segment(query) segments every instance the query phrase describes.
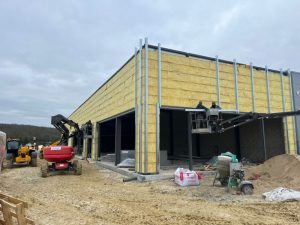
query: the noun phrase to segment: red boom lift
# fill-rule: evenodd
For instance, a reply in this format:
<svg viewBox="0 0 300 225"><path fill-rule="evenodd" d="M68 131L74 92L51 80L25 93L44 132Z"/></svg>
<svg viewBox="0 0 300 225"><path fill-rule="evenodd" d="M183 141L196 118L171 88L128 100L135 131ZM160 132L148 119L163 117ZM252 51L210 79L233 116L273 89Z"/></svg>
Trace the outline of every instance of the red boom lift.
<svg viewBox="0 0 300 225"><path fill-rule="evenodd" d="M50 146L44 147L42 153L41 151L42 156L45 160L41 165L41 173L42 177L47 177L49 173L59 171L65 171L74 173L77 175L82 175L82 167L81 163L77 160L70 161L75 157L75 152L73 147L67 146L68 139L73 136L81 134L78 124L71 120L70 120L59 114L51 117L51 123L56 129L60 131L62 135L60 142L58 146ZM75 132L71 135L69 135L69 131L65 124L75 128Z"/></svg>

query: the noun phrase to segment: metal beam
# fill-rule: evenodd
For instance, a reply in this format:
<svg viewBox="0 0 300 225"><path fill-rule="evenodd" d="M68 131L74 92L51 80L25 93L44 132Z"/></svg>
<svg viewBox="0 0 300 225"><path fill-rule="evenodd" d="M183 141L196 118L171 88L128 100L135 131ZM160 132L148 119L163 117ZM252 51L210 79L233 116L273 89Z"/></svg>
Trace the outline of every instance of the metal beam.
<svg viewBox="0 0 300 225"><path fill-rule="evenodd" d="M238 77L237 64L235 59L233 60L234 72L235 88L235 98L236 106L236 110L239 111L239 100L238 85Z"/></svg>
<svg viewBox="0 0 300 225"><path fill-rule="evenodd" d="M250 70L251 84L251 88L252 104L252 111L255 112L256 110L256 106L255 95L254 78L253 69L253 65L251 61L250 66Z"/></svg>
<svg viewBox="0 0 300 225"><path fill-rule="evenodd" d="M145 38L145 98L144 103L145 101L144 124L144 136L145 134L144 141L144 173L148 173L148 38Z"/></svg>
<svg viewBox="0 0 300 225"><path fill-rule="evenodd" d="M271 111L270 93L269 80L268 68L266 64L265 68L265 72L266 86L267 93L268 109L268 113L271 113L272 109Z"/></svg>
<svg viewBox="0 0 300 225"><path fill-rule="evenodd" d="M216 63L216 74L217 90L217 101L219 106L221 106L221 102L220 87L220 79L219 64L219 60L217 55L215 59Z"/></svg>
<svg viewBox="0 0 300 225"><path fill-rule="evenodd" d="M118 114L104 119L96 122L101 123L103 123L114 119L118 117L120 117L126 115L130 113L132 113L136 110L133 108L132 108L128 110Z"/></svg>

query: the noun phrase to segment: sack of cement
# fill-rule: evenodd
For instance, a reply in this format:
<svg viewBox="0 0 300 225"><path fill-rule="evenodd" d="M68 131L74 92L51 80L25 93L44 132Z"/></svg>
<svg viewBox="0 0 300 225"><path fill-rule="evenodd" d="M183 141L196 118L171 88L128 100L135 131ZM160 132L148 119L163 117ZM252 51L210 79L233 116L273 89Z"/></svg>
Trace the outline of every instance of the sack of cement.
<svg viewBox="0 0 300 225"><path fill-rule="evenodd" d="M269 201L281 201L279 202L288 201L300 201L300 192L291 189L280 187L268 192L262 194L265 199Z"/></svg>
<svg viewBox="0 0 300 225"><path fill-rule="evenodd" d="M175 171L175 183L176 183L181 186L197 186L199 185L202 178L200 174L194 171L190 171L189 169L179 168Z"/></svg>

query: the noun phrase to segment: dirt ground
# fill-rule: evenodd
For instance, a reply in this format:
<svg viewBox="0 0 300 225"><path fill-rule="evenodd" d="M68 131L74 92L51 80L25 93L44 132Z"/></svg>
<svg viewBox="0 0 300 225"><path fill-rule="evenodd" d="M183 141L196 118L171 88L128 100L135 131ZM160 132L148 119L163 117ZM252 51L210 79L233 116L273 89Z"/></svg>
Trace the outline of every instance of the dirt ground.
<svg viewBox="0 0 300 225"><path fill-rule="evenodd" d="M95 164L89 164L83 160L83 172L82 176L68 175L58 175L45 178L40 178L40 168L24 167L3 170L0 176L0 192L17 197L30 203L27 214L39 224L49 225L66 224L139 224L228 224L300 224L300 202L272 203L264 201L261 196L261 189L256 191L253 196L245 196L228 193L221 187L212 187L213 177L204 177L201 185L197 187L180 188L171 180L140 183L135 181L123 183L122 176L106 169L97 168Z"/></svg>

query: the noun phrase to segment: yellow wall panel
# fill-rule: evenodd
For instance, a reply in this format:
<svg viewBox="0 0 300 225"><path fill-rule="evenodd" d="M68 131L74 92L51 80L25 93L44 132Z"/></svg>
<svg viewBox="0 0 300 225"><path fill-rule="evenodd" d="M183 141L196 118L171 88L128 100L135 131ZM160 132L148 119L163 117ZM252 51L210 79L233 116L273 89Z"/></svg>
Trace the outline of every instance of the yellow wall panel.
<svg viewBox="0 0 300 225"><path fill-rule="evenodd" d="M191 57L187 57L183 55L170 53L163 51L161 56L162 80L162 106L185 107L194 108L201 99L208 108L212 101L217 101L216 63L215 61ZM134 59L132 59L113 77L100 89L95 93L80 107L69 117L80 125L90 120L94 123L119 114L135 107L134 102ZM136 171L143 173L156 173L157 150L156 149L156 106L158 99L158 75L157 50L149 49L148 58L148 76L149 91L148 104L148 132L147 155L145 147L145 129L144 125L145 117L144 111L145 107L145 91L144 84L145 66L144 68L145 50L142 51L142 86L140 86L139 65L137 69L138 79L138 88L137 92L138 110L136 129ZM219 63L221 103L221 107L225 109L233 109L236 107L234 69L232 64ZM237 64L238 86L238 96L240 111L245 112L252 111L252 98L251 89L250 66ZM253 69L256 112L267 112L268 108L267 99L266 81L264 71ZM269 72L269 78L271 102L272 112L283 111L282 105L281 86L279 73ZM295 152L294 126L292 118L288 118L287 129L291 152ZM289 82L289 78L284 76L284 86L285 106L287 111L291 110L291 100ZM140 89L142 89L142 96L140 96ZM146 160L149 162L145 165ZM140 136L140 129L142 132ZM140 159L140 152L142 156Z"/></svg>

